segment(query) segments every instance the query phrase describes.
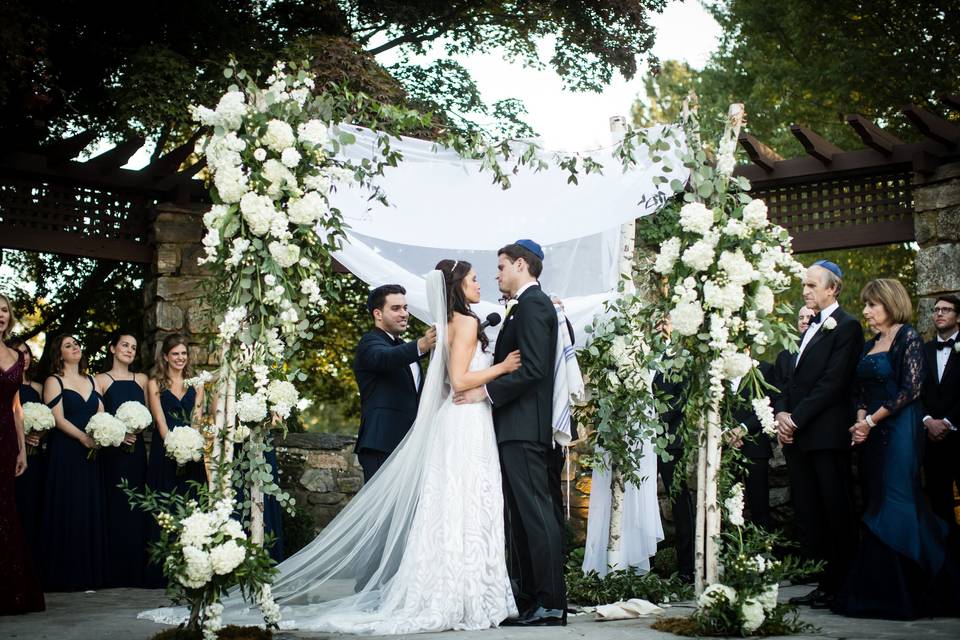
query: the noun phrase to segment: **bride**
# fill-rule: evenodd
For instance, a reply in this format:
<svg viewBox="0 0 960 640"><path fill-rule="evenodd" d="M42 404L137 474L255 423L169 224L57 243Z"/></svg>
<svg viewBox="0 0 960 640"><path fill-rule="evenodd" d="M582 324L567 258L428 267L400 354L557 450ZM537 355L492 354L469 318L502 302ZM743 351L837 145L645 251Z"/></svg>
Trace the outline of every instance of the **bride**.
<svg viewBox="0 0 960 640"><path fill-rule="evenodd" d="M481 299L475 270L465 261L442 260L426 279L429 309L438 329L437 347L431 357L415 423L402 443L377 473L313 542L278 566L279 573L273 585L273 595L282 612L281 628L356 634L386 635L449 630L476 630L494 627L507 618L518 615L506 568L501 474L490 406L486 403L454 405L451 393L480 386L520 367L520 352L514 352L502 363L491 366L493 357L484 352L489 343L469 305ZM224 624L261 624L259 610L249 605L235 593L224 600ZM186 610L166 608L140 613L140 617L166 623L179 623L185 618Z"/></svg>

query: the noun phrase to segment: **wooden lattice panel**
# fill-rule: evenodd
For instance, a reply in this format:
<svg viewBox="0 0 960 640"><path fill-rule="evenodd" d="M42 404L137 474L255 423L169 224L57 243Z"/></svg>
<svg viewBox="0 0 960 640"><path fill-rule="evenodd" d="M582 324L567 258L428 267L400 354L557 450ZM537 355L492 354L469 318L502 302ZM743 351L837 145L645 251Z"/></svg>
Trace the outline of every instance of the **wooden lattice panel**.
<svg viewBox="0 0 960 640"><path fill-rule="evenodd" d="M866 246L913 241L914 237L912 206L911 172L902 171L876 175L849 177L835 177L765 188L762 182L755 185L751 194L766 201L771 219L788 230L793 238L794 250L800 252L834 248Z"/></svg>
<svg viewBox="0 0 960 640"><path fill-rule="evenodd" d="M157 200L141 192L112 190L87 186L74 182L25 178L7 174L0 176L0 221L3 231L0 235L0 247L51 252L136 262L150 262L152 250L148 243L148 229L150 214Z"/></svg>

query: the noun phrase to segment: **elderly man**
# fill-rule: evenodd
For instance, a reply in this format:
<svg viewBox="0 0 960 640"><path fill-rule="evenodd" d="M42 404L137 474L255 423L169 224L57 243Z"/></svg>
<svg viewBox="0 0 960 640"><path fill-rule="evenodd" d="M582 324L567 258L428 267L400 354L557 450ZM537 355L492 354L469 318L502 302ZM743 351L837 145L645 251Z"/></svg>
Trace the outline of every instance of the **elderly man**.
<svg viewBox="0 0 960 640"><path fill-rule="evenodd" d="M835 263L819 259L807 270L803 280L803 296L807 308L817 309L801 339L797 356L781 382L781 391L774 404L779 437L787 460L796 520L807 549L814 557L825 560L827 565L817 588L805 596L792 599L793 604L808 604L817 608L828 608L840 587L856 544L857 527L850 491L850 439L848 430L854 418L851 396L854 374L863 346L863 331L858 321L841 309L837 300L842 288L842 272Z"/></svg>

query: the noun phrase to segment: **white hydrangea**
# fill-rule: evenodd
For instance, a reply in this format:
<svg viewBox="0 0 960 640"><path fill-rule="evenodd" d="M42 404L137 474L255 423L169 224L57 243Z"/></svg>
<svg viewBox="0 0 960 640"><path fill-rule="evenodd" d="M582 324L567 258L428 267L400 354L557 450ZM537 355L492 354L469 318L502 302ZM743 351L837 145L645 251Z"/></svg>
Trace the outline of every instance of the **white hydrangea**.
<svg viewBox="0 0 960 640"><path fill-rule="evenodd" d="M750 228L740 220L734 218L730 218L725 225L723 229L723 234L727 236L743 239L749 236L750 232Z"/></svg>
<svg viewBox="0 0 960 640"><path fill-rule="evenodd" d="M179 581L185 586L189 588L201 588L207 584L213 575L213 569L209 554L202 549L191 546L182 547L182 553L185 561L184 572L178 576Z"/></svg>
<svg viewBox="0 0 960 640"><path fill-rule="evenodd" d="M749 227L755 229L761 229L768 225L768 220L767 214L768 212L766 204L760 199L754 199L743 208L743 221Z"/></svg>
<svg viewBox="0 0 960 640"><path fill-rule="evenodd" d="M91 417L87 424L85 432L93 438L97 445L101 447L110 447L119 446L123 441L127 434L126 425L114 416L108 413L100 412Z"/></svg>
<svg viewBox="0 0 960 640"><path fill-rule="evenodd" d="M727 274L729 281L741 285L745 285L759 278L760 274L755 270L753 266L744 256L740 248L733 251L723 251L718 260L718 266Z"/></svg>
<svg viewBox="0 0 960 640"><path fill-rule="evenodd" d="M699 608L709 608L724 601L731 604L735 603L737 599L737 594L736 590L728 586L717 582L706 587L698 599L698 604Z"/></svg>
<svg viewBox="0 0 960 640"><path fill-rule="evenodd" d="M214 204L203 216L203 222L208 227L218 227L224 218L229 212L229 208L227 205L219 204Z"/></svg>
<svg viewBox="0 0 960 640"><path fill-rule="evenodd" d="M281 163L285 166L291 169L295 168L300 162L302 158L301 154L296 149L291 147L283 150L281 154Z"/></svg>
<svg viewBox="0 0 960 640"><path fill-rule="evenodd" d="M289 124L280 120L274 119L267 123L267 129L262 138L263 143L270 149L278 153L282 153L286 149L294 146L296 139L293 130Z"/></svg>
<svg viewBox="0 0 960 640"><path fill-rule="evenodd" d="M317 191L309 191L302 198L290 200L287 205L287 212L290 222L300 225L312 225L328 213L329 209L327 202Z"/></svg>
<svg viewBox="0 0 960 640"><path fill-rule="evenodd" d="M752 400L751 403L753 410L759 420L763 433L769 436L775 436L777 432L774 413L768 398L765 395Z"/></svg>
<svg viewBox="0 0 960 640"><path fill-rule="evenodd" d="M735 526L740 527L744 526L745 522L743 515L744 503L743 487L741 483L737 483L732 488L729 496L724 502L724 507L726 511L729 523Z"/></svg>
<svg viewBox="0 0 960 640"><path fill-rule="evenodd" d="M232 241L230 255L226 258L225 263L230 266L238 266L243 259L251 244L249 240L239 236Z"/></svg>
<svg viewBox="0 0 960 640"><path fill-rule="evenodd" d="M677 237L672 237L661 243L660 250L653 268L657 273L666 274L672 271L676 262L680 254L681 240Z"/></svg>
<svg viewBox="0 0 960 640"><path fill-rule="evenodd" d="M235 539L245 540L247 537L240 522L229 517L229 512L232 512L233 506L232 502L229 502L229 509L223 525L220 530Z"/></svg>
<svg viewBox="0 0 960 640"><path fill-rule="evenodd" d="M213 536L216 532L216 528L214 518L212 514L202 511L197 510L192 513L181 521L182 528L179 538L180 544L185 547L189 546L201 548L210 543Z"/></svg>
<svg viewBox="0 0 960 640"><path fill-rule="evenodd" d="M723 360L723 377L727 380L733 380L744 376L753 366L753 361L751 357L744 353L732 352L724 355Z"/></svg>
<svg viewBox="0 0 960 640"><path fill-rule="evenodd" d="M772 583L767 585L763 592L755 598L761 605L764 611L768 613L774 610L778 604L778 600L779 587L777 583Z"/></svg>
<svg viewBox="0 0 960 640"><path fill-rule="evenodd" d="M670 319L673 330L679 334L685 336L690 336L694 335L699 331L704 319L704 312L699 302L695 301L691 302L681 301L670 312Z"/></svg>
<svg viewBox="0 0 960 640"><path fill-rule="evenodd" d="M242 563L246 556L246 552L245 548L232 539L231 539L219 545L212 547L209 553L210 561L212 566L213 572L219 575L226 575L230 573L238 566Z"/></svg>
<svg viewBox="0 0 960 640"><path fill-rule="evenodd" d="M231 440L235 443L240 443L246 441L252 433L250 428L243 424L237 424L234 429L231 436Z"/></svg>
<svg viewBox="0 0 960 640"><path fill-rule="evenodd" d="M303 180L304 187L309 190L317 191L322 194L330 193L331 182L329 176L324 173L307 175Z"/></svg>
<svg viewBox="0 0 960 640"><path fill-rule="evenodd" d="M731 282L722 286L709 279L703 286L704 303L708 307L718 309L726 312L733 313L738 312L743 306L745 299L743 286Z"/></svg>
<svg viewBox="0 0 960 640"><path fill-rule="evenodd" d="M245 97L243 93L239 91L228 91L221 98L217 105L215 112L219 122L214 124L220 124L226 129L234 131L240 128L246 111Z"/></svg>
<svg viewBox="0 0 960 640"><path fill-rule="evenodd" d="M708 239L704 238L696 242L684 251L681 259L684 264L697 272L707 271L713 263L715 254L714 244Z"/></svg>
<svg viewBox="0 0 960 640"><path fill-rule="evenodd" d="M745 633L749 634L756 630L763 624L765 617L763 606L756 599L748 599L741 605L741 614L743 617L743 623L742 628Z"/></svg>
<svg viewBox="0 0 960 640"><path fill-rule="evenodd" d="M296 406L299 399L299 395L294 385L288 381L274 380L269 383L267 390L267 395L268 399L271 404L271 410L285 419L289 416L291 409Z"/></svg>
<svg viewBox="0 0 960 640"><path fill-rule="evenodd" d="M766 285L760 285L754 295L754 306L758 314L762 316L772 313L774 309L775 300L773 291Z"/></svg>
<svg viewBox="0 0 960 640"><path fill-rule="evenodd" d="M701 235L707 235L710 231L714 222L714 214L713 210L698 202L687 203L681 208L679 222L682 229L686 231L698 233Z"/></svg>
<svg viewBox="0 0 960 640"><path fill-rule="evenodd" d="M55 420L51 410L48 406L42 403L32 402L22 404L25 434L50 430L55 426Z"/></svg>
<svg viewBox="0 0 960 640"><path fill-rule="evenodd" d="M317 119L312 119L299 125L297 131L300 139L304 142L312 145L321 147L325 145L329 138L328 129L325 123Z"/></svg>
<svg viewBox="0 0 960 640"><path fill-rule="evenodd" d="M251 233L258 237L264 235L269 231L276 212L275 206L271 198L251 191L243 195L240 201L241 214Z"/></svg>
<svg viewBox="0 0 960 640"><path fill-rule="evenodd" d="M121 421L125 426L128 434L138 433L143 431L152 424L153 420L152 415L145 405L137 401L132 400L123 403L118 407L115 413L115 417Z"/></svg>
<svg viewBox="0 0 960 640"><path fill-rule="evenodd" d="M265 395L259 392L254 394L244 392L239 397L236 404L236 412L238 420L247 423L258 423L264 421L267 416L267 404Z"/></svg>
<svg viewBox="0 0 960 640"><path fill-rule="evenodd" d="M239 306L228 309L223 319L218 328L221 339L228 342L238 333L247 314L246 308Z"/></svg>
<svg viewBox="0 0 960 640"><path fill-rule="evenodd" d="M213 177L214 185L221 200L226 203L235 203L240 201L243 196L248 190L248 184L247 177L241 167L237 166L231 166L229 167L221 167L213 171Z"/></svg>
<svg viewBox="0 0 960 640"><path fill-rule="evenodd" d="M179 466L191 461L196 462L202 460L205 443L203 437L197 430L187 426L179 426L169 431L163 442L166 455L176 461Z"/></svg>
<svg viewBox="0 0 960 640"><path fill-rule="evenodd" d="M272 241L268 246L270 254L276 263L282 268L288 268L297 263L300 257L300 247L297 245L281 243L277 241Z"/></svg>

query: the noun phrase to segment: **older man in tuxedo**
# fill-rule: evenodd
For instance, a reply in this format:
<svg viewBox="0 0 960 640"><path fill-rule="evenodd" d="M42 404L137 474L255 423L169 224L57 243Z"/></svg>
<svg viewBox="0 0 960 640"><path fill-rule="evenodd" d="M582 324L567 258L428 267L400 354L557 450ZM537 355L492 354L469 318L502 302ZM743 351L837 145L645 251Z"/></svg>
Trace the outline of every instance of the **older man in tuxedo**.
<svg viewBox="0 0 960 640"><path fill-rule="evenodd" d="M364 482L369 481L406 435L416 418L422 377L419 362L436 344L436 329L432 326L417 341L406 342L400 337L407 329L409 317L404 288L396 283L376 287L368 296L367 307L373 318L375 327L361 338L355 353L354 370L361 397L361 422L355 451L364 474Z"/></svg>
<svg viewBox="0 0 960 640"><path fill-rule="evenodd" d="M953 483L960 487L960 435L957 430L960 426L960 344L958 340L958 314L960 310L960 298L953 295L944 295L937 298L933 308L933 322L937 335L924 345L928 376L922 391L922 399L926 412L923 422L928 438L924 460L924 472L927 492L934 512L949 523L953 529L958 529L954 509Z"/></svg>
<svg viewBox="0 0 960 640"><path fill-rule="evenodd" d="M837 298L842 288L842 272L835 263L819 259L806 271L803 281L803 294L806 307L819 310L810 321L809 327L802 337L792 369L787 372L775 404L778 433L787 460L795 516L806 547L814 557L825 560L827 565L817 588L805 596L792 599L795 604L807 604L819 608L829 608L843 579L856 544L857 526L850 491L850 435L848 430L854 419L851 387L864 342L861 324L840 307Z"/></svg>

